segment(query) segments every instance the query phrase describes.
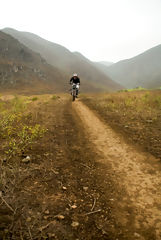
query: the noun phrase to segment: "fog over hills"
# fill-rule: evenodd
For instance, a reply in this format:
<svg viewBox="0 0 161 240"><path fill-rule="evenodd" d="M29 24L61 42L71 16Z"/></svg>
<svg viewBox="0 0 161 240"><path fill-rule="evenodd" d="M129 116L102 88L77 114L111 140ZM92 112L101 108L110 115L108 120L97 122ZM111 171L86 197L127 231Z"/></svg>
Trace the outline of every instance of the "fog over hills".
<svg viewBox="0 0 161 240"><path fill-rule="evenodd" d="M101 62L96 62L102 64L106 66L109 66L115 63L107 61L106 61L99 61Z"/></svg>
<svg viewBox="0 0 161 240"><path fill-rule="evenodd" d="M124 60L114 64L108 67L107 72L107 73L111 78L127 88L134 88L140 86L144 87L145 88L157 88L161 86L161 45L152 48L147 51L146 51L141 54L130 59Z"/></svg>
<svg viewBox="0 0 161 240"><path fill-rule="evenodd" d="M106 65L105 62L93 62L93 63L97 69L98 69L103 72L106 76L110 76L110 74L108 72L108 66L111 66L112 64L111 62L111 65L108 61L109 64L108 65L106 61Z"/></svg>
<svg viewBox="0 0 161 240"><path fill-rule="evenodd" d="M17 39L22 43L32 50L40 54L48 63L57 68L62 72L67 74L68 78L74 73L72 72L77 72L81 79L82 85L82 89L87 90L93 89L98 90L117 90L123 87L119 84L110 79L102 70L97 68L94 63L89 60L79 53L74 52L74 53L70 52L69 50L62 46L48 41L32 33L25 32L21 32L10 28L7 28L2 31L11 35Z"/></svg>

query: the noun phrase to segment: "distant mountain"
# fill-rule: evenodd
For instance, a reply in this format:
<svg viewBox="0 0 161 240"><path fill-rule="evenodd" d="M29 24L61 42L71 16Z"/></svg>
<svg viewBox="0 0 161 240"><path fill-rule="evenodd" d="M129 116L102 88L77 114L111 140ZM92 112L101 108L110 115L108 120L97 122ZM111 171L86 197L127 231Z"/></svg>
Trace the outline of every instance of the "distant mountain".
<svg viewBox="0 0 161 240"><path fill-rule="evenodd" d="M134 88L140 86L144 87L145 88L157 88L161 86L161 45L152 48L133 58L121 61L112 65L108 67L107 73L111 78L127 88Z"/></svg>
<svg viewBox="0 0 161 240"><path fill-rule="evenodd" d="M114 63L106 62L93 62L94 66L99 70L105 74L105 75L109 77L108 66L110 66Z"/></svg>
<svg viewBox="0 0 161 240"><path fill-rule="evenodd" d="M13 87L13 88L22 86L27 87L42 85L43 86L48 85L53 86L53 89L62 90L62 79L65 79L65 75L62 74L59 70L48 64L46 62L38 53L34 53L33 51L29 49L11 36L1 31L0 32L0 82L1 88L6 87Z"/></svg>
<svg viewBox="0 0 161 240"><path fill-rule="evenodd" d="M107 61L106 61L99 61L101 62L96 62L102 64L106 66L109 66L115 63Z"/></svg>
<svg viewBox="0 0 161 240"><path fill-rule="evenodd" d="M90 91L95 89L95 91L100 90L117 90L121 88L120 84L117 83L112 80L92 63L92 62L79 53L73 53L61 45L50 42L34 34L26 32L21 32L13 29L7 28L2 31L11 35L17 39L22 43L32 50L40 54L48 63L57 68L68 76L67 81L74 72L78 73L81 79L82 85L82 89Z"/></svg>

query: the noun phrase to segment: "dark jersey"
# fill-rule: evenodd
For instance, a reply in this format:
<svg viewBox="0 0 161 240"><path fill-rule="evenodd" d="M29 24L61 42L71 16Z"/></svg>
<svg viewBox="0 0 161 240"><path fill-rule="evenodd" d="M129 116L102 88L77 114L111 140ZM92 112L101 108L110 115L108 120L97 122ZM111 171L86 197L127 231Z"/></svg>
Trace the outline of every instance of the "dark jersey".
<svg viewBox="0 0 161 240"><path fill-rule="evenodd" d="M80 79L77 77L73 77L70 79L70 83L75 83L75 84L79 83L80 85Z"/></svg>

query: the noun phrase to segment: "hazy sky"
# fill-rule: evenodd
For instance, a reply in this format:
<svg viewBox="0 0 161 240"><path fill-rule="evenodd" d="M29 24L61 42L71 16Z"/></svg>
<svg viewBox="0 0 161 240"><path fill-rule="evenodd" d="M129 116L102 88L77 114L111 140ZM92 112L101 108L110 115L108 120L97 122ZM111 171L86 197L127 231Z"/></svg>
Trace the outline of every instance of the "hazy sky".
<svg viewBox="0 0 161 240"><path fill-rule="evenodd" d="M32 32L46 39L62 45L73 51L78 51L80 52L90 59L98 61L100 60L113 61L115 62L123 59L132 57L148 49L161 43L161 0L0 0L1 11L0 16L0 28L9 27L19 30Z"/></svg>

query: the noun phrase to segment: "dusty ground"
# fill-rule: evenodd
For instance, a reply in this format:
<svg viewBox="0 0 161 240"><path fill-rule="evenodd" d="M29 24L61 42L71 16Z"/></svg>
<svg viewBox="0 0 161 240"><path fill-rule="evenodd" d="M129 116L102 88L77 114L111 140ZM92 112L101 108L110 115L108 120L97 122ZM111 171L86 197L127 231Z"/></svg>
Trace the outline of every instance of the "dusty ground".
<svg viewBox="0 0 161 240"><path fill-rule="evenodd" d="M48 129L44 137L40 139L33 144L32 149L28 149L23 153L23 157L27 155L31 157L31 161L27 163L22 162L22 156L19 156L14 159L5 161L1 158L1 186L0 223L0 239L6 239L78 239L82 240L87 239L127 240L140 239L150 240L161 239L161 213L160 204L161 198L160 183L161 179L160 164L156 159L149 154L140 151L125 142L123 138L117 134L103 121L80 101L72 102L68 96L62 96L52 99L51 96L46 96L45 100L39 96L37 101L31 102L28 109L32 117L27 120L31 123L37 123L41 124ZM0 150L2 156L3 150L2 145Z"/></svg>
<svg viewBox="0 0 161 240"><path fill-rule="evenodd" d="M113 206L112 200L114 195L114 186L109 175L105 182L103 177L109 170L105 171L104 166L95 162L95 153L92 153L92 146L88 141L88 136L84 135L83 127L76 113L72 107L71 99L63 96L55 100L49 100L45 102L41 99L30 104L29 108L32 115L31 122L43 123L48 129L47 134L41 139L35 143L32 149L26 149L22 157L16 158L6 162L1 160L1 165L2 169L1 174L4 182L4 175L6 174L6 182L1 185L2 196L0 210L1 215L0 219L1 223L0 227L2 239L100 239L98 238L107 239L110 235L114 240L116 235L122 234L121 229L115 234L113 228L115 221L111 210ZM26 155L31 157L31 163L22 163L21 160ZM104 226L105 220L108 224L108 229L104 230ZM16 167L14 161L17 161Z"/></svg>
<svg viewBox="0 0 161 240"><path fill-rule="evenodd" d="M145 152L138 151L136 148L128 144L106 124L101 121L95 114L80 102L75 105L82 120L86 126L90 141L95 145L95 152L100 153L100 158L98 161L106 165L110 163L112 172L117 181L118 187L123 190L120 193L120 198L113 199L114 203L118 207L115 212L115 218L127 231L131 230L131 236L129 235L127 239L161 239L161 213L160 209L161 203L161 189L160 185L161 179L161 167L160 162L151 155Z"/></svg>
<svg viewBox="0 0 161 240"><path fill-rule="evenodd" d="M103 119L118 133L124 136L128 143L136 144L143 149L154 155L157 158L161 160L161 91L159 90L150 91L144 90L145 91L124 92L109 94L99 94L91 96L84 96L82 99L83 102L88 105L91 109L96 110Z"/></svg>

